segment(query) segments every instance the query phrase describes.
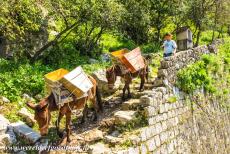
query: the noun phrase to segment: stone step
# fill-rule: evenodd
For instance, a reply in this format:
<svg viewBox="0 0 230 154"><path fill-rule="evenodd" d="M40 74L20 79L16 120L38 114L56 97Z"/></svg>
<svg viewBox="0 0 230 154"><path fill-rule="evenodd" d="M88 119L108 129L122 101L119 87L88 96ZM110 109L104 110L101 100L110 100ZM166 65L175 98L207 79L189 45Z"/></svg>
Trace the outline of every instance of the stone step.
<svg viewBox="0 0 230 154"><path fill-rule="evenodd" d="M126 111L119 111L115 112L114 116L115 118L115 124L123 124L123 125L128 123L129 122L133 121L134 120L137 113L136 111L128 110Z"/></svg>
<svg viewBox="0 0 230 154"><path fill-rule="evenodd" d="M117 137L115 137L111 135L106 135L104 138L105 142L111 145L120 144L122 142L123 138Z"/></svg>
<svg viewBox="0 0 230 154"><path fill-rule="evenodd" d="M106 147L106 145L102 143L98 142L100 143L93 144L95 145L90 145L88 153L91 154L108 154L112 153L110 149L111 148Z"/></svg>
<svg viewBox="0 0 230 154"><path fill-rule="evenodd" d="M86 142L92 143L96 141L102 140L103 138L103 132L102 131L97 129L97 128L90 130L83 133L82 136Z"/></svg>
<svg viewBox="0 0 230 154"><path fill-rule="evenodd" d="M130 99L130 100L123 102L121 107L123 111L124 110L131 110L136 109L141 106L142 106L142 102L138 99Z"/></svg>
<svg viewBox="0 0 230 154"><path fill-rule="evenodd" d="M13 130L18 136L23 138L30 143L34 144L39 138L40 140L41 135L40 134L36 132L31 128L21 121L17 121L19 122L12 123L11 125L13 128Z"/></svg>

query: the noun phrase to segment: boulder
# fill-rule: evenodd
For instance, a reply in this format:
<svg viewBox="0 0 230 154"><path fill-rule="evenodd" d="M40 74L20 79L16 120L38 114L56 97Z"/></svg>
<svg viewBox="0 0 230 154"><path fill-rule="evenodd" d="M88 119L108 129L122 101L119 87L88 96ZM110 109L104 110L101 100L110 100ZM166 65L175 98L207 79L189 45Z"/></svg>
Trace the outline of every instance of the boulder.
<svg viewBox="0 0 230 154"><path fill-rule="evenodd" d="M33 144L34 143L41 137L39 133L36 132L24 123L21 121L17 121L19 122L12 123L11 125L13 129L13 130L18 136L23 138L29 142Z"/></svg>
<svg viewBox="0 0 230 154"><path fill-rule="evenodd" d="M18 115L22 117L29 126L32 127L35 123L36 122L34 118L34 115L30 113L27 109L23 107L23 108L19 110Z"/></svg>
<svg viewBox="0 0 230 154"><path fill-rule="evenodd" d="M7 130L7 126L8 127L10 123L8 119L7 119L2 115L0 113L0 135L5 134Z"/></svg>
<svg viewBox="0 0 230 154"><path fill-rule="evenodd" d="M126 111L119 111L115 112L114 116L115 118L115 123L118 124L123 124L123 125L134 120L137 112L135 111L130 110Z"/></svg>
<svg viewBox="0 0 230 154"><path fill-rule="evenodd" d="M83 136L84 134L84 139L88 142L92 142L90 143L103 139L103 132L99 130L96 128L91 130L90 130L84 133Z"/></svg>
<svg viewBox="0 0 230 154"><path fill-rule="evenodd" d="M7 98L3 96L0 96L0 103L10 103L10 100Z"/></svg>
<svg viewBox="0 0 230 154"><path fill-rule="evenodd" d="M113 93L119 89L121 82L121 81L120 77L117 77L117 79L114 85L114 88L113 89L109 89L108 86L108 82L106 78L106 71L104 70L99 70L94 72L93 71L92 77L97 81L99 89L103 94L106 94Z"/></svg>

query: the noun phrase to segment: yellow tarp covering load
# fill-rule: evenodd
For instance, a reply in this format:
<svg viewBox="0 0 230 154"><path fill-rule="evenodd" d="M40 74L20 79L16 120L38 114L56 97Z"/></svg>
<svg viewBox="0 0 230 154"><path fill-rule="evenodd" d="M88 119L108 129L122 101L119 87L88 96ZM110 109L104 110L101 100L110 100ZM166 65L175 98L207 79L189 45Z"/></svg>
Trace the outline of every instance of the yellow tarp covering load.
<svg viewBox="0 0 230 154"><path fill-rule="evenodd" d="M44 76L47 90L48 93L50 93L52 88L55 87L60 86L60 82L59 82L65 75L69 73L69 71L62 68L61 68L57 70L49 73Z"/></svg>

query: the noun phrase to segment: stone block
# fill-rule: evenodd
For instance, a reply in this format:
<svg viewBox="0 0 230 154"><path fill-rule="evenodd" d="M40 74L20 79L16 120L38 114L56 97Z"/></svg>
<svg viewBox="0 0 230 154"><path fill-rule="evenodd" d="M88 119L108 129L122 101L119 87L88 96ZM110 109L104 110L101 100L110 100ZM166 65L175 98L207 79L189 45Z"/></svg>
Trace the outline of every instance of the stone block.
<svg viewBox="0 0 230 154"><path fill-rule="evenodd" d="M158 123L155 125L157 134L160 134L163 130L161 124L162 123Z"/></svg>
<svg viewBox="0 0 230 154"><path fill-rule="evenodd" d="M23 138L29 142L31 143L35 143L39 138L40 140L41 135L36 132L24 123L20 121L19 122L13 123L11 125L13 129L14 132L19 136Z"/></svg>
<svg viewBox="0 0 230 154"><path fill-rule="evenodd" d="M168 137L167 133L166 132L162 132L160 135L161 143L163 143L167 141Z"/></svg>
<svg viewBox="0 0 230 154"><path fill-rule="evenodd" d="M134 121L137 112L135 111L130 110L126 111L117 111L114 115L115 119L115 123L118 124L125 124L132 121L133 119Z"/></svg>
<svg viewBox="0 0 230 154"><path fill-rule="evenodd" d="M132 147L128 149L128 154L139 154L140 152L138 147L134 148L135 147Z"/></svg>
<svg viewBox="0 0 230 154"><path fill-rule="evenodd" d="M149 106L153 106L153 98L152 98L147 95L143 95L145 96L141 96L140 99L140 104L144 107Z"/></svg>
<svg viewBox="0 0 230 154"><path fill-rule="evenodd" d="M151 139L146 142L146 146L147 145L149 152L150 152L154 151L157 147L156 146L154 138Z"/></svg>
<svg viewBox="0 0 230 154"><path fill-rule="evenodd" d="M123 102L121 106L122 110L130 110L138 108L138 107L143 105L140 101L139 99L130 99L130 100Z"/></svg>
<svg viewBox="0 0 230 154"><path fill-rule="evenodd" d="M140 150L141 152L141 154L148 154L148 150L146 145L145 144L141 144Z"/></svg>
<svg viewBox="0 0 230 154"><path fill-rule="evenodd" d="M151 117L157 114L157 112L156 108L152 106L149 106L144 108L145 116L147 117Z"/></svg>
<svg viewBox="0 0 230 154"><path fill-rule="evenodd" d="M160 137L161 136L157 135L154 137L155 143L155 144L158 148L161 144L161 142Z"/></svg>

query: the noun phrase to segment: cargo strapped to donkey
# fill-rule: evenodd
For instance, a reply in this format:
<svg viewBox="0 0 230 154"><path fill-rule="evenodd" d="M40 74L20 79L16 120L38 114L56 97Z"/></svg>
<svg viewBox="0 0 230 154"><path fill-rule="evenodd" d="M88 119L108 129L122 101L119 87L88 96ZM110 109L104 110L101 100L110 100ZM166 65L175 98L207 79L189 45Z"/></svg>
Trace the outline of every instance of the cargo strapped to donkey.
<svg viewBox="0 0 230 154"><path fill-rule="evenodd" d="M136 72L143 68L144 68L145 64L144 65L144 60L141 54L141 49L138 47L133 50L129 52L129 50L128 49L124 49L117 51L111 53L112 57L114 63L119 64L123 70L124 73L128 71L130 71L132 73Z"/></svg>
<svg viewBox="0 0 230 154"><path fill-rule="evenodd" d="M46 74L45 77L46 86L48 93L53 93L58 106L60 107L64 105L66 103L68 103L74 100L75 100L88 96L88 92L93 86L87 75L86 75L81 67L77 67L77 68L70 72L64 69L59 69L50 73Z"/></svg>

